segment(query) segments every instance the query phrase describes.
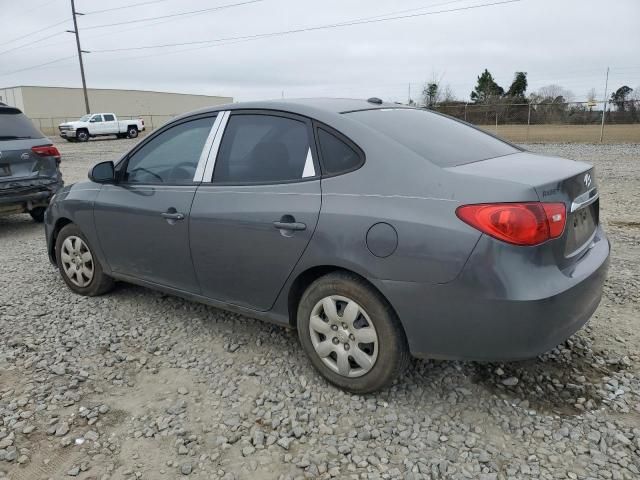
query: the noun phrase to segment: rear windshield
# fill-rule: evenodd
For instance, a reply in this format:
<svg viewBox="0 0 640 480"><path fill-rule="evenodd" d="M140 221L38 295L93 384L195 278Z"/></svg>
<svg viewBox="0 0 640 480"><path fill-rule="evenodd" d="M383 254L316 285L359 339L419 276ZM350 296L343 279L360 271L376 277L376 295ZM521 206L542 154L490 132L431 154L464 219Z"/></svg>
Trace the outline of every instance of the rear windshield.
<svg viewBox="0 0 640 480"><path fill-rule="evenodd" d="M43 134L38 130L26 116L17 109L14 108L0 107L0 140L30 139L31 138L44 138Z"/></svg>
<svg viewBox="0 0 640 480"><path fill-rule="evenodd" d="M399 109L377 109L351 112L346 115L365 124L381 133L402 144L433 163L442 167L450 167L520 152L516 148L481 131L448 117L424 110L414 109Z"/></svg>

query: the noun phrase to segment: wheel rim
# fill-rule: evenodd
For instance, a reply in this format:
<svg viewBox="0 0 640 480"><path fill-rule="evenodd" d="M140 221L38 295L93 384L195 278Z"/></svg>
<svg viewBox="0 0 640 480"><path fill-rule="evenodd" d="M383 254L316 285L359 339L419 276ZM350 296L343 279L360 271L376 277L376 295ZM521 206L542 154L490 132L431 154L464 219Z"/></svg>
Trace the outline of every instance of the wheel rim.
<svg viewBox="0 0 640 480"><path fill-rule="evenodd" d="M87 134L83 132L80 132L78 135L78 139L82 141L86 140Z"/></svg>
<svg viewBox="0 0 640 480"><path fill-rule="evenodd" d="M129 133L129 134L131 137L135 137L137 134L137 130L133 129L131 129Z"/></svg>
<svg viewBox="0 0 640 480"><path fill-rule="evenodd" d="M327 367L339 375L346 377L359 377L366 374L374 367L378 354L378 337L374 324L364 309L354 301L346 297L335 295L323 298L315 305L310 316L309 328L311 340L316 353Z"/></svg>
<svg viewBox="0 0 640 480"><path fill-rule="evenodd" d="M79 287L85 287L91 283L94 273L94 264L91 252L85 242L80 238L76 236L69 236L64 240L61 250L61 261L64 272L67 278L75 285Z"/></svg>

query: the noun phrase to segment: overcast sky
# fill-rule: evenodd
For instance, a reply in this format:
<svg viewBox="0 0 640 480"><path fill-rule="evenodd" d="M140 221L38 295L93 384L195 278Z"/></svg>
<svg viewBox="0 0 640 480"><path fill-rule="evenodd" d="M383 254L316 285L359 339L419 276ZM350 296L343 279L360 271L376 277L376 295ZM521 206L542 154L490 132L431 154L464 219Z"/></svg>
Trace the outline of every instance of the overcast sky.
<svg viewBox="0 0 640 480"><path fill-rule="evenodd" d="M416 0L392 1L370 0L262 0L221 10L157 20L97 28L92 27L252 1L248 0L162 0L131 7L146 0L76 0L77 11L89 13L78 18L83 49L93 52L84 56L88 87L139 89L232 96L236 101L285 97L330 96L363 97L376 96L393 101L407 101L409 83L414 100L425 82L435 76L444 84L449 84L459 99L467 100L478 75L487 67L500 85L507 89L516 70L528 72L529 92L554 82L573 92L575 101L585 99L589 88L595 88L599 98L603 95L606 66L611 66L609 92L624 84L640 89L640 0L524 0L498 5L244 41L138 50L134 48L154 45L215 40L347 22L367 18L421 14L498 2L502 0ZM81 86L74 36L63 31L72 28L69 0L0 0L0 87L24 85ZM52 61L50 65L11 73ZM94 11L121 7L112 11L88 14ZM63 24L31 34L58 22ZM129 49L116 52L102 52L98 50Z"/></svg>

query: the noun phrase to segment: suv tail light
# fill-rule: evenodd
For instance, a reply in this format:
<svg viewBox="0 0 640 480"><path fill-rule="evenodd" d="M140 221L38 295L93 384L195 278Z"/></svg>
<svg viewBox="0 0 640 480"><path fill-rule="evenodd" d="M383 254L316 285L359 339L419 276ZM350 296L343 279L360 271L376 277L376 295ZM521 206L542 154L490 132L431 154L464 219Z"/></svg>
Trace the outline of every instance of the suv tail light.
<svg viewBox="0 0 640 480"><path fill-rule="evenodd" d="M54 157L57 163L60 163L61 159L60 153L56 147L52 145L46 145L42 146L38 146L32 147L31 151L40 156L45 157L50 156Z"/></svg>
<svg viewBox="0 0 640 480"><path fill-rule="evenodd" d="M551 239L560 237L564 230L566 222L566 206L562 203L523 202L525 203L503 203L466 205L456 208L456 214L461 220L480 231L497 239L511 244L528 246L537 245Z"/></svg>

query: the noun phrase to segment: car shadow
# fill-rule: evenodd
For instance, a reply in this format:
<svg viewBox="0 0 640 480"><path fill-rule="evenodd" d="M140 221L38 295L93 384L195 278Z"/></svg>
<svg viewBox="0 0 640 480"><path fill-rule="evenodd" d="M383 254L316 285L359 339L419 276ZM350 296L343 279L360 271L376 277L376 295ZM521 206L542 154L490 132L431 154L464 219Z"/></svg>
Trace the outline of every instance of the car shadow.
<svg viewBox="0 0 640 480"><path fill-rule="evenodd" d="M562 416L574 416L609 405L616 409L616 402L624 403L624 399L616 398L619 393L611 390L607 383L619 372L623 373L631 366L629 359L607 351L594 349L591 328L587 327L552 350L532 360L512 362L497 362L489 363L414 359L406 373L389 388L370 395L393 404L400 397L423 397L430 401L439 398L455 402L462 397L493 399L500 399L523 410ZM201 319L204 330L211 337L225 337L231 329L241 345L253 345L258 338L266 338L278 345L287 344L289 356L302 365L315 382L324 382L328 388L334 388L307 364L305 355L297 340L297 331L249 317L228 312L170 295L126 283L119 283L110 295L121 301L140 301L141 296L151 303L167 302L170 310L182 311L189 304L189 311ZM182 322L192 321L181 315L175 315L171 321Z"/></svg>
<svg viewBox="0 0 640 480"><path fill-rule="evenodd" d="M43 224L39 224L33 221L29 214L14 214L16 215L0 216L0 239L9 238L13 236L36 232L41 230L44 237L44 229Z"/></svg>

